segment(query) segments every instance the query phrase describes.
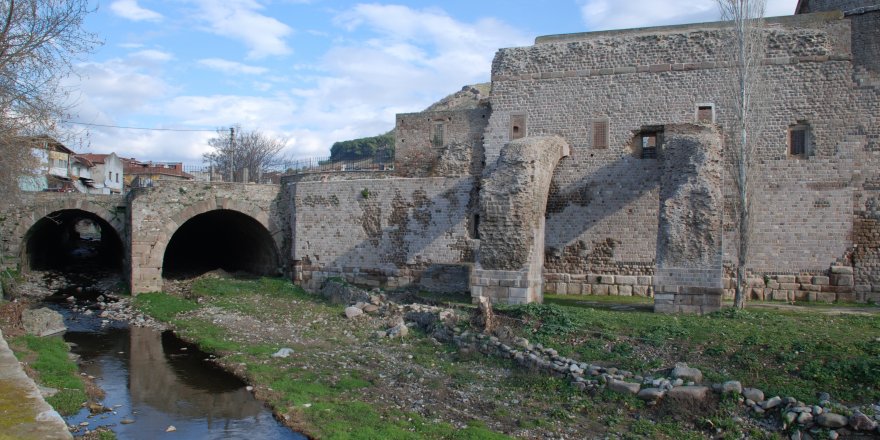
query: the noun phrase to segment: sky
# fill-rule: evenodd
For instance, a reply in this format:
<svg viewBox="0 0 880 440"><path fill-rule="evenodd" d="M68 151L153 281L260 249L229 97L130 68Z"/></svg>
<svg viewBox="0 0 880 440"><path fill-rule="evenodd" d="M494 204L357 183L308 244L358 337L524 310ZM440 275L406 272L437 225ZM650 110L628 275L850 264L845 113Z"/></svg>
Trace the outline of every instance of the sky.
<svg viewBox="0 0 880 440"><path fill-rule="evenodd" d="M201 164L203 154L210 151L207 140L235 125L287 140L286 158L327 157L333 142L385 133L394 127L395 114L419 111L465 85L489 81L492 59L498 48L531 45L535 36L718 20L715 0L491 0L431 2L411 0L392 3L366 3L324 0L111 0L98 3L83 25L104 43L75 62L75 74L64 81L72 100L69 120L92 125L73 125L84 132L87 143L78 149L146 160ZM767 0L767 16L792 15L797 0ZM151 130L103 127L99 125L146 128Z"/></svg>

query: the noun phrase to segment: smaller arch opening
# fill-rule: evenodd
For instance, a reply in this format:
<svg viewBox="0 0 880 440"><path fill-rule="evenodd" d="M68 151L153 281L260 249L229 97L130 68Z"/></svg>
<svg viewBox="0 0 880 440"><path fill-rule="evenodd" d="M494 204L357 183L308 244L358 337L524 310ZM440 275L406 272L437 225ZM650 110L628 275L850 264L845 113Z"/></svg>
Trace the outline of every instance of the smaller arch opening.
<svg viewBox="0 0 880 440"><path fill-rule="evenodd" d="M26 271L31 270L43 271L48 270L57 270L86 273L100 271L121 271L124 254L123 244L116 230L108 222L97 215L86 211L72 209L53 212L35 223L25 235L22 259L22 269Z"/></svg>

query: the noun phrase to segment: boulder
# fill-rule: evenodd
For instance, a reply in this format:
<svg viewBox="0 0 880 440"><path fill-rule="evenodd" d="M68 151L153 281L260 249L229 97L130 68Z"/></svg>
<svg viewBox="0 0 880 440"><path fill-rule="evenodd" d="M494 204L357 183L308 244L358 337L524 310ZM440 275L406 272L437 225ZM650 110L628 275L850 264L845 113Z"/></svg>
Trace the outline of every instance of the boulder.
<svg viewBox="0 0 880 440"><path fill-rule="evenodd" d="M346 283L340 280L333 279L329 279L321 286L320 293L331 302L335 304L351 304L359 302L370 302L370 296L368 292L355 286Z"/></svg>
<svg viewBox="0 0 880 440"><path fill-rule="evenodd" d="M738 395L742 393L742 384L738 381L726 381L721 386L721 392L724 394L732 393Z"/></svg>
<svg viewBox="0 0 880 440"><path fill-rule="evenodd" d="M364 314L363 310L357 307L351 306L346 308L345 309L345 314L348 319L352 319Z"/></svg>
<svg viewBox="0 0 880 440"><path fill-rule="evenodd" d="M608 387L610 390L625 394L629 394L634 395L638 393L640 389L640 384L611 379L608 383Z"/></svg>
<svg viewBox="0 0 880 440"><path fill-rule="evenodd" d="M655 401L660 399L664 396L666 392L659 388L655 388L651 387L642 389L638 392L637 397L643 400L650 401Z"/></svg>
<svg viewBox="0 0 880 440"><path fill-rule="evenodd" d="M672 377L686 381L692 381L696 383L700 383L703 377L702 372L698 369L689 367L686 363L677 363L675 367L672 372Z"/></svg>
<svg viewBox="0 0 880 440"><path fill-rule="evenodd" d="M828 412L819 415L816 420L819 425L823 427L830 428L839 428L843 427L847 425L848 421L847 417L842 415Z"/></svg>
<svg viewBox="0 0 880 440"><path fill-rule="evenodd" d="M852 417L849 418L849 424L854 430L859 431L874 431L877 427L877 422L873 421L870 417L860 412L855 412Z"/></svg>
<svg viewBox="0 0 880 440"><path fill-rule="evenodd" d="M759 402L763 401L765 397L763 391L759 389L755 388L745 388L741 391L744 398L751 400L755 402Z"/></svg>
<svg viewBox="0 0 880 440"><path fill-rule="evenodd" d="M388 338L402 338L407 336L409 331L408 327L405 324L401 323L393 327L386 331Z"/></svg>
<svg viewBox="0 0 880 440"><path fill-rule="evenodd" d="M668 391L666 395L668 399L687 400L698 403L704 401L709 393L710 388L705 386L681 386L679 387L675 387Z"/></svg>
<svg viewBox="0 0 880 440"><path fill-rule="evenodd" d="M39 308L41 309L25 310L22 313L22 325L27 333L38 336L46 336L66 331L67 329L65 325L61 314L48 308Z"/></svg>

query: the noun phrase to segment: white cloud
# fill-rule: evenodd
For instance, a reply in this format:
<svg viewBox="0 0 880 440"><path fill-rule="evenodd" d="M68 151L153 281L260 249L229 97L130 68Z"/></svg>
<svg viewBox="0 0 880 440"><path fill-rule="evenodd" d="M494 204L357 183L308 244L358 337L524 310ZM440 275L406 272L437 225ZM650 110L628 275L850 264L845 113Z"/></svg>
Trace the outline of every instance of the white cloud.
<svg viewBox="0 0 880 440"><path fill-rule="evenodd" d="M238 74L259 75L267 72L268 68L248 65L242 63L216 58L200 59L198 63L208 68L228 74Z"/></svg>
<svg viewBox="0 0 880 440"><path fill-rule="evenodd" d="M158 63L163 63L174 59L174 56L170 53L152 49L146 49L129 54L128 57L134 59L147 62Z"/></svg>
<svg viewBox="0 0 880 440"><path fill-rule="evenodd" d="M154 11L140 7L137 2L137 0L117 0L110 4L110 10L120 17L135 21L158 21L162 19L162 15Z"/></svg>
<svg viewBox="0 0 880 440"><path fill-rule="evenodd" d="M289 26L274 18L258 13L264 7L255 0L229 0L222 2L214 0L196 0L200 10L201 15L200 19L207 23L207 30L218 35L242 41L249 49L248 57L255 59L263 58L268 56L289 54L291 50L285 40L293 31Z"/></svg>
<svg viewBox="0 0 880 440"><path fill-rule="evenodd" d="M666 0L661 2L654 0L628 0L624 2L611 0L587 0L581 2L581 12L584 21L589 31L633 28L664 25L716 21L720 18L715 0ZM797 0L767 0L766 16L793 15Z"/></svg>

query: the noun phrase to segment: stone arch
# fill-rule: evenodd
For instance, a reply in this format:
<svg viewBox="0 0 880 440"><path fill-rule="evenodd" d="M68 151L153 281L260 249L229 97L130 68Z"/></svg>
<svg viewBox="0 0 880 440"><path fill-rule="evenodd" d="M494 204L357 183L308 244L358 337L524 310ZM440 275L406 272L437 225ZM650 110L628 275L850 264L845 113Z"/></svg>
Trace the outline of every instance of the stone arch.
<svg viewBox="0 0 880 440"><path fill-rule="evenodd" d="M108 199L97 198L92 200L63 194L64 195L53 195L51 199L45 200L28 200L18 208L18 222L12 230L3 254L13 259L22 271L30 270L28 251L28 241L42 221L59 216L76 216L78 212L81 217L94 219L101 226L102 234L108 232L112 233L110 239L116 241L122 248L122 256L124 257L125 218L124 210L117 210L116 206L122 201L118 198Z"/></svg>
<svg viewBox="0 0 880 440"><path fill-rule="evenodd" d="M280 269L283 234L280 227L273 221L269 211L251 202L222 197L209 197L189 205L167 218L162 219L156 231L152 231L144 236L134 230L132 236L131 289L134 294L161 290L166 252L175 234L188 222L206 214L227 212L248 219L261 228L270 240L274 260Z"/></svg>
<svg viewBox="0 0 880 440"><path fill-rule="evenodd" d="M569 155L569 144L561 136L536 136L513 140L502 150L497 162L484 176L480 197L480 221L479 232L481 243L471 287L472 297L476 300L481 297L488 297L494 302L515 303L541 302L543 298L543 279L545 211L553 173L560 160Z"/></svg>

